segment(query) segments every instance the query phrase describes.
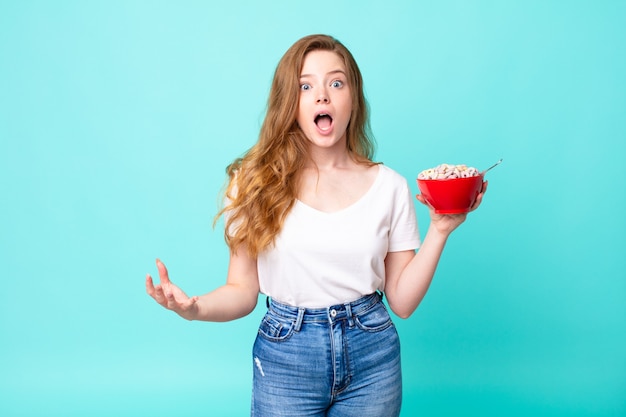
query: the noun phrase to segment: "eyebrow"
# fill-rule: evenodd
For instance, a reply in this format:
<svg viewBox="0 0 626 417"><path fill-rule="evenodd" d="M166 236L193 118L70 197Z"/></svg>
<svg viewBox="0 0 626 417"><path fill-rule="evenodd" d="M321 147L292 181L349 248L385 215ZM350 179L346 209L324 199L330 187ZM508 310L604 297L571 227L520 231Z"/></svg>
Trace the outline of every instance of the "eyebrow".
<svg viewBox="0 0 626 417"><path fill-rule="evenodd" d="M342 74L347 77L347 75L344 70L338 69L328 72L326 75ZM301 78L311 77L315 75L311 74L301 74L300 77Z"/></svg>

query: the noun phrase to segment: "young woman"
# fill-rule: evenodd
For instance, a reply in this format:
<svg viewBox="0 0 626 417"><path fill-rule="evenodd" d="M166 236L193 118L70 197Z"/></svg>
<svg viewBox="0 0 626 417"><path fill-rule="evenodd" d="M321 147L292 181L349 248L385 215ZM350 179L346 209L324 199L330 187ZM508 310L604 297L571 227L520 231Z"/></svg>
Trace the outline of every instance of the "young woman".
<svg viewBox="0 0 626 417"><path fill-rule="evenodd" d="M161 305L188 320L225 321L248 315L256 306L259 292L268 296L268 310L261 324L253 349L252 364L254 372L252 416L287 416L378 417L399 416L402 393L399 338L382 299L383 293L391 310L402 319L411 316L429 287L448 236L465 220L466 215L438 215L430 210L431 222L421 247L411 193L406 180L390 168L372 161L373 144L369 137L367 105L364 97L361 73L351 53L336 39L321 34L301 38L287 51L277 66L269 97L267 112L257 144L228 167L229 180L222 212L226 219L225 238L231 252L226 284L204 295L189 297L170 281L164 263L156 261L161 283L155 286L149 274L146 280L147 293ZM487 183L473 208L479 207ZM416 198L426 205L422 196Z"/></svg>

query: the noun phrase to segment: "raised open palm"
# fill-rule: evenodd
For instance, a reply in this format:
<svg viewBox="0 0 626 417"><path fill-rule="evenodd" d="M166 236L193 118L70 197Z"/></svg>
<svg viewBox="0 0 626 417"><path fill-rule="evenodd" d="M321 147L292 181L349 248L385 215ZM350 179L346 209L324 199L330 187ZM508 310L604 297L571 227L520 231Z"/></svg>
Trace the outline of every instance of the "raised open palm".
<svg viewBox="0 0 626 417"><path fill-rule="evenodd" d="M175 312L185 319L192 320L197 310L197 306L198 296L189 297L177 286L169 280L168 272L166 267L161 261L157 259L156 264L159 273L160 283L155 286L152 277L148 273L146 277L146 291L156 302L166 308Z"/></svg>

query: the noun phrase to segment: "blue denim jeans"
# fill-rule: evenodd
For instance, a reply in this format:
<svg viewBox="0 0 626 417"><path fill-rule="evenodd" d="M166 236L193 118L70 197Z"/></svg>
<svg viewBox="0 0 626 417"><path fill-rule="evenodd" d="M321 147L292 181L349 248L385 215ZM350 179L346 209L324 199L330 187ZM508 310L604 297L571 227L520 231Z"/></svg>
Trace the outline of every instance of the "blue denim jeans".
<svg viewBox="0 0 626 417"><path fill-rule="evenodd" d="M402 395L399 337L379 293L374 293L351 303L319 309L307 309L294 307L271 301L268 310L261 323L253 350L253 361L254 371L251 416L256 417L302 417L306 416L325 417L399 417Z"/></svg>

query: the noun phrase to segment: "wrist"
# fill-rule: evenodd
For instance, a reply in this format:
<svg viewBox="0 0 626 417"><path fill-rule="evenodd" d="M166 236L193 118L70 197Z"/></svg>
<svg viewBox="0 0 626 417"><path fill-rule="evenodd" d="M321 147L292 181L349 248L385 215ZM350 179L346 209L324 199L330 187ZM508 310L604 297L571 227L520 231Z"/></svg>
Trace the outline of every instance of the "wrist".
<svg viewBox="0 0 626 417"><path fill-rule="evenodd" d="M427 239L429 236L430 240L434 240L443 243L445 243L450 235L451 232L446 229L443 230L437 227L432 221L427 232Z"/></svg>

